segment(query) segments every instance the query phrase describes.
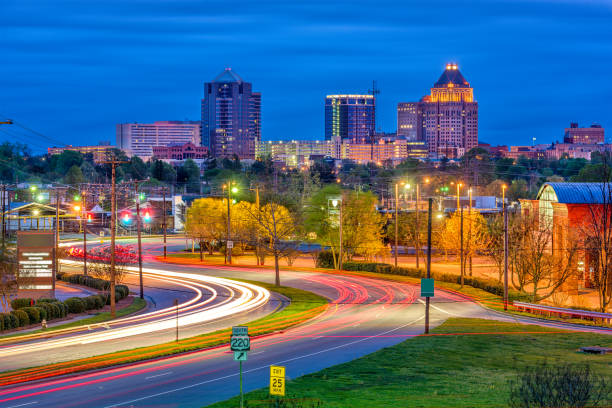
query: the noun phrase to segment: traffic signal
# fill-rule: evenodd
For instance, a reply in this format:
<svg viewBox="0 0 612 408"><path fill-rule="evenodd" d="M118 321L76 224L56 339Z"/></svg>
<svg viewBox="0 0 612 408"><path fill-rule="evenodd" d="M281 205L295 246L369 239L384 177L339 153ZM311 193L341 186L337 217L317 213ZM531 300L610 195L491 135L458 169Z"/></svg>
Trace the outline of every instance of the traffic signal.
<svg viewBox="0 0 612 408"><path fill-rule="evenodd" d="M144 215L144 218L145 222L149 222L151 220L151 216L149 211L146 211Z"/></svg>
<svg viewBox="0 0 612 408"><path fill-rule="evenodd" d="M125 213L122 218L123 218L123 222L127 224L130 223L131 219L129 214L127 213Z"/></svg>
<svg viewBox="0 0 612 408"><path fill-rule="evenodd" d="M87 216L87 222L90 223L92 222L92 214L88 213Z"/></svg>

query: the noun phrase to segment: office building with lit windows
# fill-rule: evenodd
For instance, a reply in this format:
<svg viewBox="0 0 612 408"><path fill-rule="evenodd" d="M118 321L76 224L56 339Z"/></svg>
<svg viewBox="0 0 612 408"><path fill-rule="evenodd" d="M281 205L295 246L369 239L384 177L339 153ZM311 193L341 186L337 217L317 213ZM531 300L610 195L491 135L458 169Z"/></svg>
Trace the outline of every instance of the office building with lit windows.
<svg viewBox="0 0 612 408"><path fill-rule="evenodd" d="M418 141L422 140L422 133L421 116L422 114L420 104L417 102L410 102L406 103L399 103L397 107L397 136L410 141Z"/></svg>
<svg viewBox="0 0 612 408"><path fill-rule="evenodd" d="M132 123L118 124L116 127L116 140L117 148L122 149L129 157L134 155L146 160L153 156L153 146L167 146L178 144L192 143L198 145L200 144L200 121L157 121L153 123Z"/></svg>
<svg viewBox="0 0 612 408"><path fill-rule="evenodd" d="M325 99L325 140L333 140L337 139L342 141L349 140L355 143L371 143L375 137L375 97L371 95L327 95Z"/></svg>
<svg viewBox="0 0 612 408"><path fill-rule="evenodd" d="M449 63L438 80L431 89L431 93L422 98L419 103L398 103L398 133L414 135L417 140L422 140L427 143L430 156L436 158L458 158L471 149L478 146L478 103L474 100L473 89L463 76L459 70L457 64ZM416 132L409 133L411 126L416 126Z"/></svg>
<svg viewBox="0 0 612 408"><path fill-rule="evenodd" d="M261 94L252 91L252 84L244 81L231 68L227 68L212 81L204 84L204 97L201 102L201 135L202 145L208 147L214 157L232 157L236 155L241 159L254 159L256 154L256 145L261 139Z"/></svg>
<svg viewBox="0 0 612 408"><path fill-rule="evenodd" d="M596 144L605 142L604 128L598 124L593 124L589 127L582 128L578 126L578 123L571 123L569 128L565 128L564 141L565 143L574 144Z"/></svg>

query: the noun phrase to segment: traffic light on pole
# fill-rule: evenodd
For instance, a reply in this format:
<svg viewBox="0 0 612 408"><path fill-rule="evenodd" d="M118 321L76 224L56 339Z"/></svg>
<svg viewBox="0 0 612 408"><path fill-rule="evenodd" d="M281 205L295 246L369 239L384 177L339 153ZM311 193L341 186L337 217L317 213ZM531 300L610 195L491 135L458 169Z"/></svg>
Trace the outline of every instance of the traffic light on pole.
<svg viewBox="0 0 612 408"><path fill-rule="evenodd" d="M151 216L149 211L147 210L144 215L144 220L145 222L149 222L151 220Z"/></svg>

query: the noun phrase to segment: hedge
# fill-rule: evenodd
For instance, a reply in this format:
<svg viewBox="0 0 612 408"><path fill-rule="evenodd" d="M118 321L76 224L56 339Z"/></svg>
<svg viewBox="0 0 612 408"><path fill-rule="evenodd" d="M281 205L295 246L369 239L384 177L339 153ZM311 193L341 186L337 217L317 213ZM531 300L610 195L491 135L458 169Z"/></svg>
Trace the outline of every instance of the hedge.
<svg viewBox="0 0 612 408"><path fill-rule="evenodd" d="M28 316L30 325L31 324L39 323L42 321L43 317L41 313L42 308L34 307L25 307L19 310L26 312ZM45 313L45 319L46 317L46 311Z"/></svg>
<svg viewBox="0 0 612 408"><path fill-rule="evenodd" d="M72 297L65 300L64 303L66 306L69 313L76 313L74 314L83 313L86 309L86 304L81 298L77 297Z"/></svg>
<svg viewBox="0 0 612 408"><path fill-rule="evenodd" d="M15 310L34 305L34 301L30 298L17 298L12 300L11 301L11 307L14 311Z"/></svg>
<svg viewBox="0 0 612 408"><path fill-rule="evenodd" d="M350 262L343 263L343 270L354 271L362 271L404 276L408 276L418 278L426 278L426 271L420 269L403 267L396 267L392 265L383 263ZM473 277L464 276L464 284L472 287L481 289L485 291L502 297L504 293L504 288L502 284L496 281ZM460 284L462 278L458 275L432 272L431 276L434 280L451 283ZM515 294L514 297L520 297L520 294Z"/></svg>
<svg viewBox="0 0 612 408"><path fill-rule="evenodd" d="M19 310L15 310L11 311L11 315L16 318L16 324L15 328L25 326L30 324L28 313L20 309Z"/></svg>
<svg viewBox="0 0 612 408"><path fill-rule="evenodd" d="M323 268L334 268L334 259L333 254L331 251L327 250L323 250L318 253L316 261L316 267Z"/></svg>

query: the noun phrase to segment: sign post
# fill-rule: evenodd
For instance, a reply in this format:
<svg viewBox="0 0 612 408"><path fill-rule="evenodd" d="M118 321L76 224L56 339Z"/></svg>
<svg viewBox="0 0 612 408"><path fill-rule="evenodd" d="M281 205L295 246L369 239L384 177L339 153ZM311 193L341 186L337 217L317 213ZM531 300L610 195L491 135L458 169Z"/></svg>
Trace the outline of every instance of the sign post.
<svg viewBox="0 0 612 408"><path fill-rule="evenodd" d="M242 370L242 363L247 360L247 354L250 349L250 338L248 334L248 326L234 326L232 329L232 333L230 341L230 345L231 349L234 353L234 361L239 361L240 379L240 408L244 407L243 385Z"/></svg>
<svg viewBox="0 0 612 408"><path fill-rule="evenodd" d="M285 366L270 366L270 380L269 391L270 395L281 396L285 396Z"/></svg>

